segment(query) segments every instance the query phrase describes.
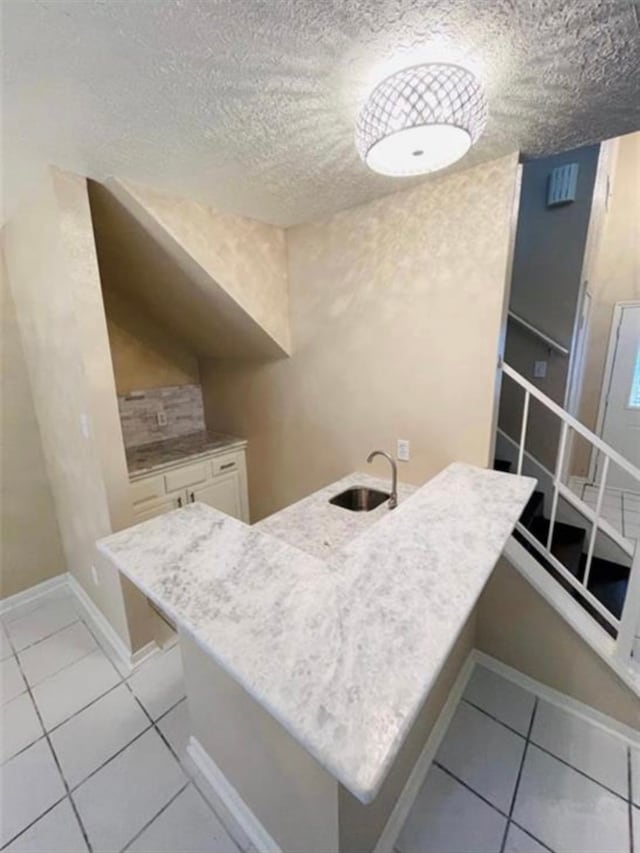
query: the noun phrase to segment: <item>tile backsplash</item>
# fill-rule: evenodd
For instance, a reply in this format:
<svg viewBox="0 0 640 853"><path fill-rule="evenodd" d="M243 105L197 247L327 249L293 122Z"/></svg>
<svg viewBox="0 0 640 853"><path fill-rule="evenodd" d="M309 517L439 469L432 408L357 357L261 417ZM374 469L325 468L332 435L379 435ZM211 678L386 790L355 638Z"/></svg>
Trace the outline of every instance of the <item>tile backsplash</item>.
<svg viewBox="0 0 640 853"><path fill-rule="evenodd" d="M134 447L157 441L178 437L205 429L204 414L201 387L195 383L190 385L168 386L141 390L118 396L120 418L125 447Z"/></svg>

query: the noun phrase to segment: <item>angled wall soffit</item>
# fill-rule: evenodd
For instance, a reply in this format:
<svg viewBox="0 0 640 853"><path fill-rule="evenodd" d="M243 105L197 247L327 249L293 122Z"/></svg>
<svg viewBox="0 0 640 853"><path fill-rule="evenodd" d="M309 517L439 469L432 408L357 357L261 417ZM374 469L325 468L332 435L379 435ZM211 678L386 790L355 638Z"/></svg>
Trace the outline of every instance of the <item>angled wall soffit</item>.
<svg viewBox="0 0 640 853"><path fill-rule="evenodd" d="M202 357L272 360L290 356L285 238L282 229L216 213L189 201L163 196L111 179L105 185L90 181L89 188L95 236L103 285L119 289L198 355ZM251 238L251 228L269 229L256 246L249 244L235 235L245 224ZM215 251L216 244L222 244L222 258Z"/></svg>

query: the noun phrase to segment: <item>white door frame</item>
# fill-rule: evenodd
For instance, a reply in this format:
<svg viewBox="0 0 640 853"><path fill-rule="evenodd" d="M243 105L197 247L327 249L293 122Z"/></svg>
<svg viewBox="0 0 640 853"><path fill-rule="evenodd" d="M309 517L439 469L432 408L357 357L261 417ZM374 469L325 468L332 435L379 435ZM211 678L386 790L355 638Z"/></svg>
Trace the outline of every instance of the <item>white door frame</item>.
<svg viewBox="0 0 640 853"><path fill-rule="evenodd" d="M569 361L567 383L563 408L567 410L570 414L579 419L584 379L585 359L588 343L591 319L592 295L586 280L581 287Z"/></svg>
<svg viewBox="0 0 640 853"><path fill-rule="evenodd" d="M580 285L572 334L563 407L575 417L579 418L579 412L584 374L586 349L590 330L591 312L593 299L590 283L594 275L594 270L608 207L613 175L616 167L619 144L618 139L601 141L599 151L582 262ZM572 458L569 452L567 459ZM574 440L571 434L570 441Z"/></svg>
<svg viewBox="0 0 640 853"><path fill-rule="evenodd" d="M595 432L601 438L606 414L607 400L613 375L619 330L621 326L623 311L627 308L640 308L640 299L616 302L612 318L602 382ZM589 481L596 482L597 473L598 451L593 447L589 469Z"/></svg>

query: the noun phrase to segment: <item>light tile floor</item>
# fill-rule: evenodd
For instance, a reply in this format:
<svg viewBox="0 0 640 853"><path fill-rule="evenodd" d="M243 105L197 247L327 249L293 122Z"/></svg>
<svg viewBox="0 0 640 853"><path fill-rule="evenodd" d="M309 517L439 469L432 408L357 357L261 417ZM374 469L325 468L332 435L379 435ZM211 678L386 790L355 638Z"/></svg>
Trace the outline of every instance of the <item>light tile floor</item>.
<svg viewBox="0 0 640 853"><path fill-rule="evenodd" d="M619 735L545 701L484 667L477 666L396 844L396 853L532 853L551 850L560 853L629 853L640 848L640 750Z"/></svg>
<svg viewBox="0 0 640 853"><path fill-rule="evenodd" d="M101 647L70 593L59 591L0 618L2 665L0 692L2 697L0 796L0 847L8 853L77 853L130 850L139 853L238 853L239 847L207 800L211 793L186 754L189 727L179 649L176 645L145 663L125 678Z"/></svg>
<svg viewBox="0 0 640 853"><path fill-rule="evenodd" d="M628 539L640 539L640 494L635 492L606 488L603 499L602 514L603 519L607 521L619 532ZM582 477L572 476L569 480L569 488L591 508L595 510L599 489L598 485L591 482Z"/></svg>
<svg viewBox="0 0 640 853"><path fill-rule="evenodd" d="M132 853L235 853L250 846L228 815L212 808L212 794L186 753L189 723L177 646L147 661L130 677L123 677L101 648L69 595L59 593L0 620L3 656L0 845L4 850L34 853L124 851ZM395 846L398 853L529 853L552 850L558 853L631 853L633 831L636 851L640 850L640 751L612 732L550 704L483 667L476 667L432 766Z"/></svg>

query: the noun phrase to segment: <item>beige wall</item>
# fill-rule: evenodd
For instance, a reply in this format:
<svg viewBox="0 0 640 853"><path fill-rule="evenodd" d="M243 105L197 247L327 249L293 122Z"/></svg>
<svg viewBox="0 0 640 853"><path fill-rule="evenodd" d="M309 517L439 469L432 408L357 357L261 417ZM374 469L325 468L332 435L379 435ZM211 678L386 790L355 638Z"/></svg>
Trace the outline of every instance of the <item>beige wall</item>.
<svg viewBox="0 0 640 853"><path fill-rule="evenodd" d="M637 696L617 677L611 668L590 648L558 613L504 558L499 562L476 607L476 647L521 672L636 729L640 729L640 703Z"/></svg>
<svg viewBox="0 0 640 853"><path fill-rule="evenodd" d="M518 160L514 155L340 213L324 221L287 230L290 307L293 353L289 360L260 364L205 359L200 365L208 426L247 437L252 520L256 520L347 472L366 468L365 457L374 447L394 451L397 437L412 441L412 461L401 466L400 476L408 482L421 483L455 459L486 465L489 459L499 333L502 318L511 221ZM389 466L378 462L371 469L387 476Z"/></svg>
<svg viewBox="0 0 640 853"><path fill-rule="evenodd" d="M74 574L126 644L135 648L139 638L130 636L126 615L127 608L142 612L139 594L128 587L125 594L117 571L101 567L98 586L92 580L91 567L95 562L94 540L130 523L131 518L126 467L118 417L117 406L85 179L52 169L36 197L26 204L4 228L4 248L9 281L15 303L51 487L68 568ZM82 420L86 420L88 435L83 434Z"/></svg>
<svg viewBox="0 0 640 853"><path fill-rule="evenodd" d="M2 290L2 346L0 387L2 396L1 451L2 472L0 501L1 517L0 599L15 594L67 570L41 444L40 432L35 413L26 363L12 297L8 286L2 256L0 270Z"/></svg>
<svg viewBox="0 0 640 853"><path fill-rule="evenodd" d="M198 358L166 327L158 323L133 299L128 298L120 291L111 287L105 287L103 278L103 295L117 394L126 394L134 390L166 386L199 383Z"/></svg>
<svg viewBox="0 0 640 853"><path fill-rule="evenodd" d="M640 131L619 139L611 192L595 254L590 281L592 303L579 418L590 429L595 430L613 314L616 302L640 299ZM588 474L589 454L583 446L575 454L574 473L584 475Z"/></svg>

